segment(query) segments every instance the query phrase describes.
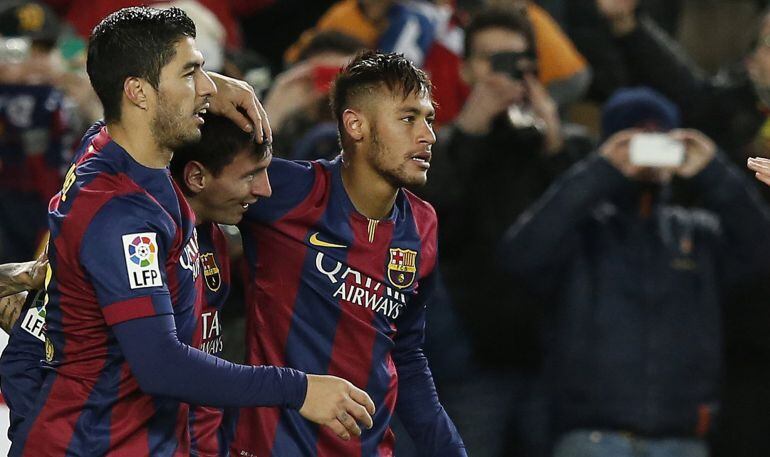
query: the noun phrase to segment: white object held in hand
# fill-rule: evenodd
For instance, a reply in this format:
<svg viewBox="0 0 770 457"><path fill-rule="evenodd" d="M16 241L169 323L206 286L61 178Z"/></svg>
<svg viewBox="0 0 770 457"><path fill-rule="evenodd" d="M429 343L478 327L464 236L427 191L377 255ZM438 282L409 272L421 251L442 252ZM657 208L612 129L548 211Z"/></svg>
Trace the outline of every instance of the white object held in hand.
<svg viewBox="0 0 770 457"><path fill-rule="evenodd" d="M659 133L640 133L632 137L630 141L629 152L630 161L633 165L647 167L678 167L684 162L685 154L685 149L682 142L674 139L665 134Z"/></svg>

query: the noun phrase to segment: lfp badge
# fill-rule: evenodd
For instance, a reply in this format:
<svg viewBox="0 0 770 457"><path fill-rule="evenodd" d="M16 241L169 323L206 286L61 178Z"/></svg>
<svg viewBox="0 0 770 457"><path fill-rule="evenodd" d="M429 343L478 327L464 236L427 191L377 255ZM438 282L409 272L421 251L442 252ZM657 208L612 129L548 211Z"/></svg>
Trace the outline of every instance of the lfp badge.
<svg viewBox="0 0 770 457"><path fill-rule="evenodd" d="M414 281L416 274L416 262L417 252L412 250L408 250L397 248L390 248L390 257L387 274L389 280L396 288L403 289L409 287Z"/></svg>
<svg viewBox="0 0 770 457"><path fill-rule="evenodd" d="M156 233L148 232L123 235L122 238L126 265L131 289L162 286L162 280L158 263Z"/></svg>

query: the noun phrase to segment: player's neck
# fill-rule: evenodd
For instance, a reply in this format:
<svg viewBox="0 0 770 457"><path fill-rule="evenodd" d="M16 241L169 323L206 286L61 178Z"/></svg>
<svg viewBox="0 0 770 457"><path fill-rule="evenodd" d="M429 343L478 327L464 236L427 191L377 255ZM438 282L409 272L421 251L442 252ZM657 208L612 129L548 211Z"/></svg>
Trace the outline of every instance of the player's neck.
<svg viewBox="0 0 770 457"><path fill-rule="evenodd" d="M113 141L120 145L134 160L145 167L158 169L165 168L169 165L172 155L172 151L162 148L155 140L149 126L135 125L126 122L108 123L107 129Z"/></svg>
<svg viewBox="0 0 770 457"><path fill-rule="evenodd" d="M207 218L203 203L199 201L197 197L187 195L186 198L195 216L195 225L199 226L210 221Z"/></svg>
<svg viewBox="0 0 770 457"><path fill-rule="evenodd" d="M346 158L341 171L343 185L355 209L361 214L370 219L380 220L388 217L394 205L398 189L394 187L372 169L364 164Z"/></svg>

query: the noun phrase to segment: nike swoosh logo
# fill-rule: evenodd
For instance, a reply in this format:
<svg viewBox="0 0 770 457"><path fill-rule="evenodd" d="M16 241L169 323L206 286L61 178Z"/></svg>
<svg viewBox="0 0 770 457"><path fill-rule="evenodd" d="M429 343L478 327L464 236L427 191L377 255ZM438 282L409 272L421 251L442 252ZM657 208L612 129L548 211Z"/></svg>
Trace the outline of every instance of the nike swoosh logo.
<svg viewBox="0 0 770 457"><path fill-rule="evenodd" d="M341 248L345 248L348 246L337 244L331 243L324 241L320 240L318 237L319 232L314 232L309 239L310 244L320 247Z"/></svg>

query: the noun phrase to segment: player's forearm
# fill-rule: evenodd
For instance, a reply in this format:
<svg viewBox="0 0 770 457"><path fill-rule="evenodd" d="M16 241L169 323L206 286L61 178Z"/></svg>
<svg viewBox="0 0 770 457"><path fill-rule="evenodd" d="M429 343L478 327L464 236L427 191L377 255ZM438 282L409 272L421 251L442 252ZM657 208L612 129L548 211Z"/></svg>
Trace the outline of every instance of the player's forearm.
<svg viewBox="0 0 770 457"><path fill-rule="evenodd" d="M124 322L112 327L122 350L143 392L151 395L173 397L185 402L199 405L225 407L275 406L299 409L304 402L307 386L306 375L294 369L265 366L252 366L238 365L210 355L178 341L172 315L163 315Z"/></svg>
<svg viewBox="0 0 770 457"><path fill-rule="evenodd" d="M398 400L396 406L396 412L408 431L421 455L439 457L463 457L467 456L464 443L452 421L440 403L426 358L421 351L405 359L399 360L397 366L399 381Z"/></svg>
<svg viewBox="0 0 770 457"><path fill-rule="evenodd" d="M1 298L0 299L0 328L9 334L15 323L19 317L28 293L25 290L16 294Z"/></svg>
<svg viewBox="0 0 770 457"><path fill-rule="evenodd" d="M31 288L30 282L32 277L32 273L35 263L34 261L19 263L11 263L0 265L0 297L4 297L27 290Z"/></svg>

